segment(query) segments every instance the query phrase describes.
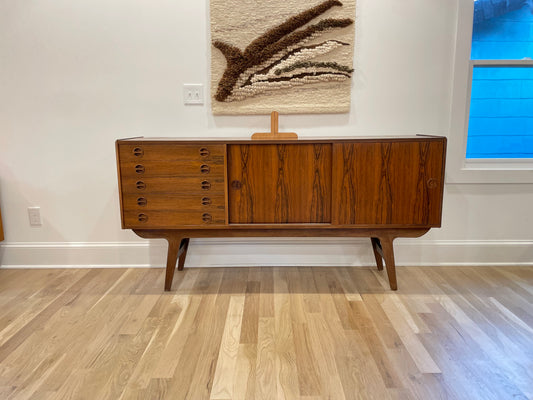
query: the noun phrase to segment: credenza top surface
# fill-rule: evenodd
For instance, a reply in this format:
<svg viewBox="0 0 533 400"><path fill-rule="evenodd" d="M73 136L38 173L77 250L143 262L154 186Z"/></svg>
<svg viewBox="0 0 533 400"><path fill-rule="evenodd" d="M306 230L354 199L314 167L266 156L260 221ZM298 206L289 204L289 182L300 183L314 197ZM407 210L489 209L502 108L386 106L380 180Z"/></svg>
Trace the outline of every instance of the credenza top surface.
<svg viewBox="0 0 533 400"><path fill-rule="evenodd" d="M266 140L252 140L248 137L136 137L120 139L117 142L143 142L147 143L172 142L184 142L192 144L197 143L213 142L243 144L244 143L250 144L271 143L276 143L280 142L286 144L300 143L304 142L321 143L344 142L354 142L358 141L373 142L405 141L428 140L436 140L438 141L447 139L443 136L426 135L418 134L416 135L390 136L348 136L326 137L313 136L301 137L297 139L278 139L274 138Z"/></svg>

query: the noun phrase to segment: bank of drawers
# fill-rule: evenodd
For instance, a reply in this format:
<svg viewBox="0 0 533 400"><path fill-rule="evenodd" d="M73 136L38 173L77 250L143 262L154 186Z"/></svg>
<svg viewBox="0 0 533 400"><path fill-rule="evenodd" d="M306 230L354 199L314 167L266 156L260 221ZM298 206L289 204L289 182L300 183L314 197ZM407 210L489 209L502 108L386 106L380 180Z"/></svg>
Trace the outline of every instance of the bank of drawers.
<svg viewBox="0 0 533 400"><path fill-rule="evenodd" d="M224 167L225 145L216 145L164 144L135 142L119 145L118 151L119 167L121 183L124 228L163 228L181 225L202 225L225 224Z"/></svg>

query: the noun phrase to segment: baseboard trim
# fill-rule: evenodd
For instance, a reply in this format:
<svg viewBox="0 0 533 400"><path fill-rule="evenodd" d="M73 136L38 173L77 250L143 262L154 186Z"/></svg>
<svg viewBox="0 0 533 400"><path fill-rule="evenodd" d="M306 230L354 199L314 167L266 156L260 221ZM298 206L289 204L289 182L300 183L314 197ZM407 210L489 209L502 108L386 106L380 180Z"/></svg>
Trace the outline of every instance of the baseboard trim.
<svg viewBox="0 0 533 400"><path fill-rule="evenodd" d="M369 240L364 238L234 238L210 239L192 239L185 267L268 266L369 266L375 263ZM0 267L5 268L119 268L163 267L165 263L167 245L164 240L149 240L140 242L70 243L0 243ZM395 252L397 266L447 266L504 265L533 265L533 241L516 241L482 240L471 241L404 239L400 238L395 241Z"/></svg>

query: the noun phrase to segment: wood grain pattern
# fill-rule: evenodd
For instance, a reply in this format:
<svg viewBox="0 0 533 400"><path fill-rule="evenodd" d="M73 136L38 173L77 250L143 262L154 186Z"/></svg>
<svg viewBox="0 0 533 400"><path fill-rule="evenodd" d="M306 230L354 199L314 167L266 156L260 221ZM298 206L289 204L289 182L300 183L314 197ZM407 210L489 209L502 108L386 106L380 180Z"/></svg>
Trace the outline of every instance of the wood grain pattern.
<svg viewBox="0 0 533 400"><path fill-rule="evenodd" d="M0 270L0 336L0 398L11 399L211 399L215 400L236 399L444 399L471 400L533 399L533 373L530 365L533 358L533 272L530 267L510 266L502 267L400 267L401 292L389 292L386 278L373 268L221 268L214 271L191 268L180 274L173 293L160 293L162 276L158 269L60 270ZM272 300L273 311L267 305Z"/></svg>
<svg viewBox="0 0 533 400"><path fill-rule="evenodd" d="M123 196L124 208L128 209L156 211L173 211L177 209L186 212L195 212L199 211L206 212L213 212L217 210L225 210L224 202L224 194L205 193L195 196L188 194L171 194L161 195L161 196L137 194L126 194ZM141 201L143 205L139 205L139 201Z"/></svg>
<svg viewBox="0 0 533 400"><path fill-rule="evenodd" d="M218 357L217 368L215 372L212 390L209 398L215 400L233 399L234 385L239 383L235 381L235 371L240 340L244 303L244 296L232 296L230 299L230 304L228 309L224 331L221 341L220 351Z"/></svg>
<svg viewBox="0 0 533 400"><path fill-rule="evenodd" d="M148 143L137 141L128 141L119 144L118 157L124 162L169 161L167 162L177 161L185 163L195 161L200 161L209 163L222 164L225 153L223 144L218 144L211 142L200 142L196 144L190 144ZM139 155L135 155L135 149L141 148Z"/></svg>
<svg viewBox="0 0 533 400"><path fill-rule="evenodd" d="M125 161L120 164L123 178L138 178L172 176L200 176L207 179L214 177L221 178L224 174L224 166L222 160L217 164L212 163L208 164L200 160L188 161L190 160L147 160L143 161ZM201 173L201 167L207 164L210 168L209 173ZM137 172L136 166L141 166L144 172Z"/></svg>
<svg viewBox="0 0 533 400"><path fill-rule="evenodd" d="M337 143L333 145L334 177L333 193L334 203L333 219L335 224L373 224L377 225L400 224L440 226L441 220L442 196L444 173L443 166L445 154L444 141L415 141L404 143L389 141L370 143Z"/></svg>
<svg viewBox="0 0 533 400"><path fill-rule="evenodd" d="M225 213L224 209L204 210L195 210L195 213L188 210L155 210L145 212L141 209L137 210L124 210L124 219L126 227L133 229L148 229L167 228L172 229L175 225L188 226L199 226L211 224L216 225L223 225L225 222ZM146 223L139 220L139 214L143 214L147 216ZM209 214L212 218L207 221L202 220L205 213Z"/></svg>
<svg viewBox="0 0 533 400"><path fill-rule="evenodd" d="M323 144L302 144L298 145L288 144L262 144L260 145L228 145L229 219L231 223L320 223L331 222L331 145Z"/></svg>
<svg viewBox="0 0 533 400"><path fill-rule="evenodd" d="M140 195L147 194L164 195L181 194L185 193L197 195L223 194L225 190L225 182L223 177L206 177L198 175L199 176L177 176L155 177L122 177L122 194ZM203 188L202 182L207 181L210 183L209 188ZM138 188L137 186L137 182L144 184Z"/></svg>
<svg viewBox="0 0 533 400"><path fill-rule="evenodd" d="M226 224L225 191L226 158L224 144L203 143L195 144L124 142L117 141L116 146L118 165L119 183L123 228L169 228L182 225Z"/></svg>

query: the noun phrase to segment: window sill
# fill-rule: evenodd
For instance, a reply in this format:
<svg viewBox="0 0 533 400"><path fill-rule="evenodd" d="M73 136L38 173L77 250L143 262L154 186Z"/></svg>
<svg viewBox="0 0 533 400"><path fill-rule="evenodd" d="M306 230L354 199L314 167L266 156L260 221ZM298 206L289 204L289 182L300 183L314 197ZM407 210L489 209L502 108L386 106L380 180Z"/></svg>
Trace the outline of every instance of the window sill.
<svg viewBox="0 0 533 400"><path fill-rule="evenodd" d="M471 160L463 160L460 168L455 167L460 162L450 162L447 167L446 179L446 183L453 184L527 184L533 183L533 159L510 160L504 159L473 159Z"/></svg>

